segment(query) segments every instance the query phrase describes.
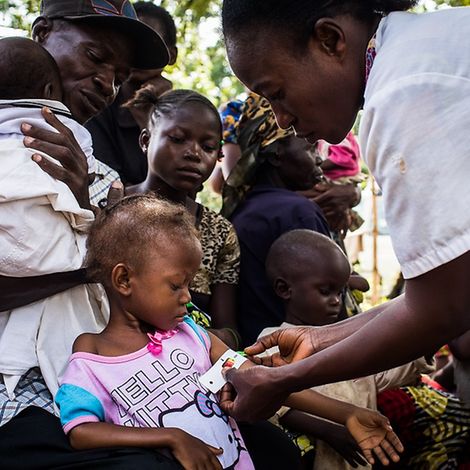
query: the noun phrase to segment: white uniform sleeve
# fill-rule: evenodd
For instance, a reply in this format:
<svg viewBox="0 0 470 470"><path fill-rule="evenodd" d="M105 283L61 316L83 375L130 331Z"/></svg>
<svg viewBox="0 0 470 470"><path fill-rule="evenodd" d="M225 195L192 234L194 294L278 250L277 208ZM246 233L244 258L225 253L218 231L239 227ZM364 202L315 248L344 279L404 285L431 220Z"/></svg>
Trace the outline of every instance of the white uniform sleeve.
<svg viewBox="0 0 470 470"><path fill-rule="evenodd" d="M360 139L365 160L383 192L386 218L392 239L394 248L405 278L414 278L458 257L470 249L470 211L468 207L470 200L470 79L463 77L432 73L422 73L397 80L373 95L366 104L361 124Z"/></svg>

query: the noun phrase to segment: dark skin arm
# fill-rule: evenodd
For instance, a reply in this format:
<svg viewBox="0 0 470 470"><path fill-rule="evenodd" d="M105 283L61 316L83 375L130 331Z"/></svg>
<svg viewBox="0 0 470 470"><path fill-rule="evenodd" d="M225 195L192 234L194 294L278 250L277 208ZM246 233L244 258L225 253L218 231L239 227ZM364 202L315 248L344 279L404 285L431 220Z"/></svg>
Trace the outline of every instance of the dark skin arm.
<svg viewBox="0 0 470 470"><path fill-rule="evenodd" d="M452 261L416 278L407 281L407 289L404 295L386 304L362 325L353 323L360 328L350 336L339 335L339 342L309 357L314 351L314 343L319 331L312 330L310 336L307 329L291 329L287 335L264 339L262 343L248 349L249 354L261 353L266 346L278 344L281 351L280 357L272 363L285 363L304 358L308 358L281 368L269 368L259 367L244 371L228 371L227 376L237 391L236 401L227 400L223 407L237 419L255 419L272 415L289 393L317 385L369 375L405 363L434 351L447 342L470 329L470 291L467 286L470 273L470 251ZM328 343L334 339L330 335Z"/></svg>
<svg viewBox="0 0 470 470"><path fill-rule="evenodd" d="M449 362L442 368L435 373L432 377L433 379L448 391L452 392L455 390L454 375L454 366L453 362Z"/></svg>
<svg viewBox="0 0 470 470"><path fill-rule="evenodd" d="M356 468L358 464L363 465L367 463L360 453L361 449L345 427L316 417L312 415L293 409L288 412L279 420L280 424L292 431L300 432L316 439L323 440L353 467Z"/></svg>
<svg viewBox="0 0 470 470"><path fill-rule="evenodd" d="M48 297L87 282L85 269L81 269L76 271L57 273L39 276L19 278L0 276L0 312L18 308Z"/></svg>
<svg viewBox="0 0 470 470"><path fill-rule="evenodd" d="M469 330L449 343L449 346L453 355L460 360L468 360L470 357L470 330Z"/></svg>
<svg viewBox="0 0 470 470"><path fill-rule="evenodd" d="M373 453L379 458L382 464L388 465L390 459L396 462L399 458L398 452L403 451L403 446L393 431L387 418L376 412L328 397L311 389L307 389L286 397L284 402L287 406L312 415L316 415L334 422L345 425L360 447L369 463L374 464ZM227 346L220 340L209 333L211 338L211 359L213 363L227 350ZM244 361L239 370L248 372L259 368L249 361ZM227 395L228 384L221 393L221 407Z"/></svg>
<svg viewBox="0 0 470 470"><path fill-rule="evenodd" d="M274 367L283 366L303 359L317 352L325 349L350 336L353 334L377 316L391 303L397 301L395 299L387 304L382 304L368 311L331 325L319 327L304 326L278 330L271 334L260 338L257 343L245 349L245 350L257 364L269 367ZM280 352L269 356L255 356L275 346L279 346Z"/></svg>

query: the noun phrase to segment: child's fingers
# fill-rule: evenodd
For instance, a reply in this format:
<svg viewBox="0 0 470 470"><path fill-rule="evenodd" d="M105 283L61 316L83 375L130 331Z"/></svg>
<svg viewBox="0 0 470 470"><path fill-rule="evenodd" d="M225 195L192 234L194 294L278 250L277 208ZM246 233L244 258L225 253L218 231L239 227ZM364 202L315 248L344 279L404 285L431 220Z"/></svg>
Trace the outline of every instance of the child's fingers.
<svg viewBox="0 0 470 470"><path fill-rule="evenodd" d="M389 441L385 440L380 444L382 446L381 447L386 453L394 462L399 462L400 458L395 448ZM402 451L401 449L400 452Z"/></svg>
<svg viewBox="0 0 470 470"><path fill-rule="evenodd" d="M373 457L372 453L370 449L363 449L362 452L368 463L372 465L376 462L375 461Z"/></svg>
<svg viewBox="0 0 470 470"><path fill-rule="evenodd" d="M390 462L388 458L380 446L378 446L373 449L375 454L382 464L383 465L388 465Z"/></svg>
<svg viewBox="0 0 470 470"><path fill-rule="evenodd" d="M388 432L386 436L386 442L388 441L398 452L402 452L404 451L404 447L397 435L393 432Z"/></svg>
<svg viewBox="0 0 470 470"><path fill-rule="evenodd" d="M223 448L217 448L206 444L210 451L215 455L219 455L223 454L224 451Z"/></svg>

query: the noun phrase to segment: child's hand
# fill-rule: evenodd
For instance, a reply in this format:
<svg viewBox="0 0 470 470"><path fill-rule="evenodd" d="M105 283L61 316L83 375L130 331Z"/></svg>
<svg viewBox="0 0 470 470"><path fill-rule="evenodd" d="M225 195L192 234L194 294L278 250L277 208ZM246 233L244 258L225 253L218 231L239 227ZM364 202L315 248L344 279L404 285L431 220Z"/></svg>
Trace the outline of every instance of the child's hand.
<svg viewBox="0 0 470 470"><path fill-rule="evenodd" d="M334 432L326 433L320 437L341 456L351 467L356 468L360 465L362 466L367 464L361 452L361 449L354 438L352 437L350 433L345 427L331 423L328 423L334 426Z"/></svg>
<svg viewBox="0 0 470 470"><path fill-rule="evenodd" d="M184 468L186 470L220 470L223 468L216 456L223 453L223 449L215 448L179 429L173 429L174 437L171 442L170 448L174 456Z"/></svg>
<svg viewBox="0 0 470 470"><path fill-rule="evenodd" d="M394 462L399 462L399 456L397 452L402 452L404 448L397 436L393 431L387 418L379 413L371 410L363 409L359 409L352 414L346 421L346 426L351 434L359 445L368 462L371 464L375 463L373 452L384 466L390 463L389 458Z"/></svg>

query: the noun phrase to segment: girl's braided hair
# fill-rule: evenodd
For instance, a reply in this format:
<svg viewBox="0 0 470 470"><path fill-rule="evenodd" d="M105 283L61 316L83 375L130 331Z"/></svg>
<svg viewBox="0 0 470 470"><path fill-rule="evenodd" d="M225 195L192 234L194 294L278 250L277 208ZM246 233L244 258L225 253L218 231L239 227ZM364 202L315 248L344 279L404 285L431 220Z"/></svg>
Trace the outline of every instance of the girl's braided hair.
<svg viewBox="0 0 470 470"><path fill-rule="evenodd" d="M189 103L198 103L209 109L220 123L220 131L222 134L222 125L219 114L217 109L209 99L197 92L183 89L171 90L160 95L159 96L154 87L152 85L141 88L132 99L125 103L124 107L140 109L148 113L151 124L154 124L161 116L170 115L183 106Z"/></svg>

